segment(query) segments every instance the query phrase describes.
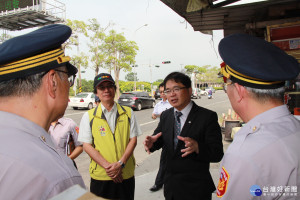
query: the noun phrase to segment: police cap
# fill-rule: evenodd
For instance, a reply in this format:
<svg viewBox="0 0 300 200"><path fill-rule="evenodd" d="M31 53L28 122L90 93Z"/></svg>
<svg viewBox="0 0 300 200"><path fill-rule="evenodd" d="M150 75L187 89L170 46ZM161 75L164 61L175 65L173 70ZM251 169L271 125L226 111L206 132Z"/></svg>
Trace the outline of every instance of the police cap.
<svg viewBox="0 0 300 200"><path fill-rule="evenodd" d="M245 34L234 34L222 39L219 44L219 53L221 57L226 64L221 73L226 77L231 79L232 81L248 87L263 89L268 89L277 88L283 86L286 80L291 80L296 78L300 72L300 68L299 64L295 58L287 54L282 50L273 44L262 39Z"/></svg>
<svg viewBox="0 0 300 200"><path fill-rule="evenodd" d="M12 38L6 41L0 45L0 82L5 81L12 79L20 78L28 76L60 67L65 65L67 67L69 75L73 75L77 73L77 68L69 63L70 57L64 55L64 51L61 46L70 36L72 32L71 28L65 25L59 24L52 25L48 25L27 34Z"/></svg>

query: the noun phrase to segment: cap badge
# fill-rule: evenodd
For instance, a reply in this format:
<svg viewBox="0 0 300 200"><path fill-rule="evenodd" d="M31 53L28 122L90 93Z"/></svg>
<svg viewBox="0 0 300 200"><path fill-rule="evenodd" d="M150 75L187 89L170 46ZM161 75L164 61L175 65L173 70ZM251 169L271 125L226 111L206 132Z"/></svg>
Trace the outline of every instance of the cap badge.
<svg viewBox="0 0 300 200"><path fill-rule="evenodd" d="M106 78L111 78L108 76L102 76L97 79L100 80Z"/></svg>

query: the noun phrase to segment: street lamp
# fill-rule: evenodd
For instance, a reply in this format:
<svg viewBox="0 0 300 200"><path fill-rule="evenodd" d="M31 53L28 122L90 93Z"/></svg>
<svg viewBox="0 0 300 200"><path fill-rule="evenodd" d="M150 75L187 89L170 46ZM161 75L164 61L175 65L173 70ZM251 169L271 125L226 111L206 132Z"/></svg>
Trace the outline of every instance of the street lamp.
<svg viewBox="0 0 300 200"><path fill-rule="evenodd" d="M136 71L135 73L135 67L138 67L138 65L134 65L132 66L134 69L134 91L136 91L136 73L135 75ZM148 24L145 24L135 30L134 32L134 36L136 32L140 29L146 26L148 26Z"/></svg>
<svg viewBox="0 0 300 200"><path fill-rule="evenodd" d="M148 24L145 24L135 30L134 33L134 34L140 29L143 27L148 26Z"/></svg>

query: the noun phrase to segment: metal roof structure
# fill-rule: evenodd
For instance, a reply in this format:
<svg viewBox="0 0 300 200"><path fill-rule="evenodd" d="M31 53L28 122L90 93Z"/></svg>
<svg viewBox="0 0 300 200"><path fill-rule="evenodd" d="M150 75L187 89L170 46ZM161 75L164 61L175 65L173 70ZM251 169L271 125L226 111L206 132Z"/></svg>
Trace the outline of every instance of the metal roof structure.
<svg viewBox="0 0 300 200"><path fill-rule="evenodd" d="M19 30L47 25L49 24L60 23L65 21L65 12L66 8L64 4L56 0L24 0L17 5L13 4L13 1L4 1L0 3L0 29L12 31Z"/></svg>
<svg viewBox="0 0 300 200"><path fill-rule="evenodd" d="M220 0L160 0L182 17L186 19L187 22L191 24L195 31L200 31L204 33L208 33L213 30L217 30L224 29L224 36L234 33L246 33L260 37L264 37L266 26L300 21L300 0L268 0L264 1L238 5L229 5L241 0L225 0L221 2Z"/></svg>

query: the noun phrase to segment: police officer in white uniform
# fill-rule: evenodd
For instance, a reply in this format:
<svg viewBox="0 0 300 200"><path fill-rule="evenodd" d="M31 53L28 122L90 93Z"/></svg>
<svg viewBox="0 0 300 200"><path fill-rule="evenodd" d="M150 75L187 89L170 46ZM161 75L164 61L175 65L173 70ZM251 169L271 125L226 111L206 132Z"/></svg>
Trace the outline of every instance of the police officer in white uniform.
<svg viewBox="0 0 300 200"><path fill-rule="evenodd" d="M84 183L80 175L74 166L72 160L55 149L50 136L47 132L52 121L64 115L68 102L69 88L73 84L77 69L69 63L70 57L64 55L64 51L61 46L70 36L72 31L68 26L58 24L46 26L32 32L9 40L0 45L0 138L0 199L20 199L24 200L31 199L37 199L42 200L50 198L74 185L78 184L85 189Z"/></svg>
<svg viewBox="0 0 300 200"><path fill-rule="evenodd" d="M82 143L78 141L78 138L79 128L76 123L72 119L64 117L62 117L52 122L48 131L55 146L58 151L60 151L65 154L74 161L74 165L76 166L75 162L74 160L81 154L83 150ZM71 141L72 141L74 149L71 149L69 143Z"/></svg>
<svg viewBox="0 0 300 200"><path fill-rule="evenodd" d="M264 199L300 199L299 191L300 187L300 122L289 111L286 105L283 104L284 85L286 80L291 80L297 77L300 71L299 64L296 60L274 45L261 39L251 36L243 34L234 34L222 39L219 45L219 53L225 63L222 68L222 73L227 85L227 94L233 108L246 124L236 134L233 142L226 151L220 166L220 177L217 192L218 197L225 200Z"/></svg>

